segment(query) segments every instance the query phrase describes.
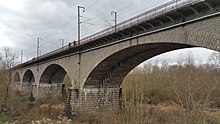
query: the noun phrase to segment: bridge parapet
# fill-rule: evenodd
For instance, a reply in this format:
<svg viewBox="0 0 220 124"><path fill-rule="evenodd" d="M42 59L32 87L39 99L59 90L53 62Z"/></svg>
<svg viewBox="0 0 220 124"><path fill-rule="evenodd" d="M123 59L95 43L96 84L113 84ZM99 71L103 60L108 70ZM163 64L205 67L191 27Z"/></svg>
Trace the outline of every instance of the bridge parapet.
<svg viewBox="0 0 220 124"><path fill-rule="evenodd" d="M167 3L161 5L155 8L149 10L143 13L131 18L120 23L116 25L116 28L113 26L87 37L80 40L82 44L92 41L93 41L102 37L104 37L110 34L112 34L121 30L123 30L146 21L150 20L167 13L173 11L177 10L178 9L188 5L192 5L197 3L205 1L206 0L174 0Z"/></svg>

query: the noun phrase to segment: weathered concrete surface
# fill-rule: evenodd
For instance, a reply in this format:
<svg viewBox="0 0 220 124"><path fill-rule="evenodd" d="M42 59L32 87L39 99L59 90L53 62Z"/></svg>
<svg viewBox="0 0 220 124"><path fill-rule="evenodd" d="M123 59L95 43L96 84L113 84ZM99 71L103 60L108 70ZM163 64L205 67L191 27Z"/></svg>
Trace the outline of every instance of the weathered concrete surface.
<svg viewBox="0 0 220 124"><path fill-rule="evenodd" d="M114 85L113 87L119 87L121 82L126 75L131 70L139 64L148 59L159 54L170 51L183 48L196 47L202 47L218 51L220 51L220 16L216 17L210 18L204 20L177 27L159 32L143 36L128 40L95 50L82 54L82 65L87 65L82 67L81 86L90 87L98 87L103 81L106 75L116 75L119 79L118 83L116 78L108 83L117 83L117 86ZM115 76L110 76L109 80L113 77L117 77ZM125 74L121 73L125 71ZM119 77L118 75L123 75ZM121 63L121 66L118 64Z"/></svg>

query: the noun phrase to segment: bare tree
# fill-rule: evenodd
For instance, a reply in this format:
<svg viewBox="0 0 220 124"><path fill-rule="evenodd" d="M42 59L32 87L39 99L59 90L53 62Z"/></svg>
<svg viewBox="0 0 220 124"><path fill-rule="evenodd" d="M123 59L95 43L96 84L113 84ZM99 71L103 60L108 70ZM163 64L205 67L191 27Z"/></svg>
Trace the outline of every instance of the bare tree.
<svg viewBox="0 0 220 124"><path fill-rule="evenodd" d="M15 59L19 58L18 57L15 52L12 52L10 48L6 47L5 46L4 51L5 57L6 69L9 69L15 65Z"/></svg>
<svg viewBox="0 0 220 124"><path fill-rule="evenodd" d="M0 51L0 63L2 60L2 53Z"/></svg>
<svg viewBox="0 0 220 124"><path fill-rule="evenodd" d="M188 57L182 58L180 58L178 63L182 65L180 66L179 67L177 72L174 68L174 70L171 70L169 83L173 93L174 93L176 100L181 106L187 110L188 111L186 111L182 113L184 118L188 121L195 121L199 123L205 123L207 119L207 117L204 113L205 108L206 108L213 102L212 99L212 93L216 90L218 86L218 82L216 78L216 77L203 76L205 75L203 74L209 74L211 73L207 70L210 68L197 68L193 59L193 56L189 53ZM196 115L194 114L198 114L197 118L191 115ZM190 122L185 122L188 123Z"/></svg>
<svg viewBox="0 0 220 124"><path fill-rule="evenodd" d="M0 51L0 68L2 65L2 56Z"/></svg>
<svg viewBox="0 0 220 124"><path fill-rule="evenodd" d="M2 86L6 88L6 93L3 101L1 107L1 112L6 112L10 109L9 108L7 105L7 100L9 96L9 88L12 81L11 71L10 70L14 65L15 61L14 63L15 60L18 56L8 48L6 48L8 47L4 48L4 58L2 57L0 57L4 59L1 59L3 62L2 61L3 67L1 70L1 74L3 75L2 77L4 78L1 78L1 82Z"/></svg>
<svg viewBox="0 0 220 124"><path fill-rule="evenodd" d="M220 53L218 52L213 52L213 54L211 54L210 58L209 56L209 61L211 65L211 67L216 69L220 69Z"/></svg>

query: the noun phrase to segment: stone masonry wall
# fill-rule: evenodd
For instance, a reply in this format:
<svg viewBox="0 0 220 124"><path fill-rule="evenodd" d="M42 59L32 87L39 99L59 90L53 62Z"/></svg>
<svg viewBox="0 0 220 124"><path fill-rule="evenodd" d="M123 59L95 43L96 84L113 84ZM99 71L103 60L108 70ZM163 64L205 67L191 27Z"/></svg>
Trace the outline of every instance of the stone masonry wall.
<svg viewBox="0 0 220 124"><path fill-rule="evenodd" d="M80 91L76 90L72 90L72 94L70 99L70 103L72 107L72 111L75 113L80 112L90 112L95 111L110 110L117 109L122 107L121 94L122 89L120 88L95 88L91 89L81 89Z"/></svg>
<svg viewBox="0 0 220 124"><path fill-rule="evenodd" d="M43 84L43 83L39 85L38 92L38 96L36 97L41 98L45 98L49 96L52 97L61 97L62 95L62 85L61 83L57 84Z"/></svg>

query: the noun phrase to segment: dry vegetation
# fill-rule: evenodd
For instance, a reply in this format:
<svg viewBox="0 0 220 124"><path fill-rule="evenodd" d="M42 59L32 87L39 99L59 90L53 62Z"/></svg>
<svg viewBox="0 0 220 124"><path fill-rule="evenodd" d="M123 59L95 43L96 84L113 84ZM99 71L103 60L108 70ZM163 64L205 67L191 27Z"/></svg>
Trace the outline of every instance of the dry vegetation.
<svg viewBox="0 0 220 124"><path fill-rule="evenodd" d="M183 66L161 67L163 68L145 66L144 68L140 68L135 70L124 80L123 87L124 88L125 108L129 110L133 108L136 108L139 118L133 120L134 122L138 121L141 123L145 122L154 123L185 123L189 124L194 123L207 123L214 120L209 117L205 112L208 108L217 108L219 105L218 101L220 97L220 92L218 88L220 84L218 82L220 79L219 72L208 68L198 67L193 66L191 62ZM147 116L143 116L142 112L143 113L147 112ZM130 106L126 106L127 104Z"/></svg>
<svg viewBox="0 0 220 124"><path fill-rule="evenodd" d="M162 67L150 65L144 65L143 67L139 67L133 70L124 80L122 84L123 92L123 107L121 110L113 111L109 111L88 115L78 116L71 121L58 115L62 114L62 109L64 105L64 102L58 98L56 99L50 97L32 102L28 102L26 96L22 96L19 92L15 94L10 93L7 102L7 104L10 108L8 112L0 112L0 124L7 121L12 122L16 120L20 123L82 123L119 124L123 123L136 124L142 123L153 124L210 124L220 123L220 88L219 90L220 82L220 72L218 68L211 66L197 66L193 63L193 59L190 57L181 61L178 66L168 66L165 62ZM0 85L1 83L0 92L1 90L0 96L1 104L5 94L5 88L7 85L7 77L5 71L0 71ZM51 118L51 120L45 118Z"/></svg>
<svg viewBox="0 0 220 124"><path fill-rule="evenodd" d="M219 111L220 103L220 88L219 90L220 82L220 71L212 66L196 66L193 62L192 58L191 57L181 60L178 66L167 66L166 62L162 67L149 65L145 65L134 70L126 77L122 84L123 90L123 95L125 107L123 110L115 112L108 112L101 115L98 120L102 123L134 123L165 124L201 124L216 123L220 123L220 115Z"/></svg>

